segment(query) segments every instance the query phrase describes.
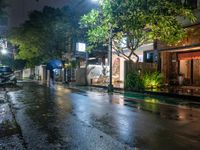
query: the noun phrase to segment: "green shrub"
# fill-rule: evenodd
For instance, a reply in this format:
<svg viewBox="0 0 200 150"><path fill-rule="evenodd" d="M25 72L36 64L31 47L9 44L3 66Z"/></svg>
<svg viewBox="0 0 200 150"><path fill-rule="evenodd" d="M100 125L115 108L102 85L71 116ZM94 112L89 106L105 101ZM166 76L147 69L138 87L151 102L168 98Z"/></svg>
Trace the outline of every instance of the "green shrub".
<svg viewBox="0 0 200 150"><path fill-rule="evenodd" d="M163 82L163 75L161 73L157 72L149 73L151 72L147 72L143 74L144 86L146 88L157 88L161 86Z"/></svg>
<svg viewBox="0 0 200 150"><path fill-rule="evenodd" d="M163 77L161 73L157 72L152 72L154 73L148 72L141 73L141 74L134 71L132 71L128 73L126 77L125 84L125 88L129 90L142 90L151 88L152 89L157 88L161 86L163 82Z"/></svg>
<svg viewBox="0 0 200 150"><path fill-rule="evenodd" d="M140 90L144 89L144 84L142 78L141 80L141 75L138 73L134 71L132 71L128 73L126 77L125 84L125 88L129 90Z"/></svg>

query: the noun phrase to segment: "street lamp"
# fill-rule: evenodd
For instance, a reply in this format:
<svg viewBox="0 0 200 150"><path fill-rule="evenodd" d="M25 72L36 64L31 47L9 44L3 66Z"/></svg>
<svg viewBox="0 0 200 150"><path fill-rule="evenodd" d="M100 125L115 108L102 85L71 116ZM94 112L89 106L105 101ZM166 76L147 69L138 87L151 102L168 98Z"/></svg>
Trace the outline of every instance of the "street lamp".
<svg viewBox="0 0 200 150"><path fill-rule="evenodd" d="M112 33L113 35L112 30L112 25L113 24L109 23L109 35L108 48L108 52L109 66L110 71L109 78L108 92L113 92L112 76ZM98 2L98 0L91 0L94 2Z"/></svg>
<svg viewBox="0 0 200 150"><path fill-rule="evenodd" d="M109 79L108 92L113 92L112 77L112 26L110 22L109 25L109 30L110 28L109 36L108 51L109 64L110 70Z"/></svg>
<svg viewBox="0 0 200 150"><path fill-rule="evenodd" d="M1 50L1 52L4 56L5 55L9 52L4 48Z"/></svg>

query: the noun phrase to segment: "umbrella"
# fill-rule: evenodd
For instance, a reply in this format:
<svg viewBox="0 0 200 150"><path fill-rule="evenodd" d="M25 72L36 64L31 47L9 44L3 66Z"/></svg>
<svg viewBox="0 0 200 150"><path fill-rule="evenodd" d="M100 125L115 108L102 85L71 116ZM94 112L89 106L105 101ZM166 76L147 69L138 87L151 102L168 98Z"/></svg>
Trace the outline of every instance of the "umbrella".
<svg viewBox="0 0 200 150"><path fill-rule="evenodd" d="M61 63L63 62L57 59L53 59L55 60L50 60L47 64L47 70L60 69L61 69L63 64Z"/></svg>

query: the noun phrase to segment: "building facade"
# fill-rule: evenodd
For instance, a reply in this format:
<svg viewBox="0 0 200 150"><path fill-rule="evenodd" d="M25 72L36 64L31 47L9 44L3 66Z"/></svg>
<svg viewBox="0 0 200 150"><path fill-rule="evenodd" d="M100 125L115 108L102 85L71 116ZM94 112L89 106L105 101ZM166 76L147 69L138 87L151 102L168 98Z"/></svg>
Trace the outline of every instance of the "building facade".
<svg viewBox="0 0 200 150"><path fill-rule="evenodd" d="M181 18L180 19L181 23L182 22L183 26L186 30L187 35L186 36L183 40L177 43L176 45L170 46L160 43L158 43L157 47L159 52L160 60L160 68L165 78L165 82L172 85L182 84L185 85L200 86L200 0L195 0L194 3L189 4L194 8L194 13L197 18L196 22L192 24L188 22L188 21Z"/></svg>

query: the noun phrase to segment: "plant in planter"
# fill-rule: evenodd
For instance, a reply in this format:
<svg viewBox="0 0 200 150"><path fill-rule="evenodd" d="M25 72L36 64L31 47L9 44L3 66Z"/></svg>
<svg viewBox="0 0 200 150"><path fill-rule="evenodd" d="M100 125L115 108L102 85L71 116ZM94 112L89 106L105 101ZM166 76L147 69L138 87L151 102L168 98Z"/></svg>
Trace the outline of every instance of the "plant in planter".
<svg viewBox="0 0 200 150"><path fill-rule="evenodd" d="M140 73L133 71L132 71L128 73L126 77L125 84L125 89L130 90L134 90L138 91L146 89L154 89L162 86L163 82L163 75L161 73L157 72L148 72Z"/></svg>
<svg viewBox="0 0 200 150"><path fill-rule="evenodd" d="M163 76L162 74L158 72L154 72L150 73L151 72L146 72L143 74L143 78L142 78L144 81L144 87L147 89L151 88L152 89L160 87L163 83Z"/></svg>

